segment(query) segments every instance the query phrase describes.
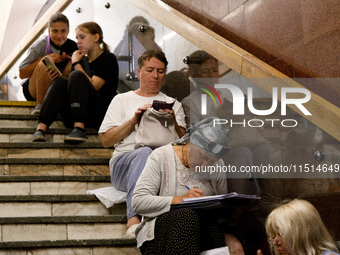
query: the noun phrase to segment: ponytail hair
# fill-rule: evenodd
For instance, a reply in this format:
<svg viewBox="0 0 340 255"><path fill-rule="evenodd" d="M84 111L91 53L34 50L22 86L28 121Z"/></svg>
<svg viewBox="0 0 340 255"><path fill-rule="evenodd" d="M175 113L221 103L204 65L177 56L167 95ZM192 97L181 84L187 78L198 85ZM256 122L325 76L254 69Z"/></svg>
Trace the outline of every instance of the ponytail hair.
<svg viewBox="0 0 340 255"><path fill-rule="evenodd" d="M110 49L108 45L104 42L103 37L103 32L100 26L95 22L86 22L79 25L78 25L76 29L84 29L88 30L88 32L94 35L97 34L99 35L99 39L98 44L99 42L100 47L103 51L110 52Z"/></svg>

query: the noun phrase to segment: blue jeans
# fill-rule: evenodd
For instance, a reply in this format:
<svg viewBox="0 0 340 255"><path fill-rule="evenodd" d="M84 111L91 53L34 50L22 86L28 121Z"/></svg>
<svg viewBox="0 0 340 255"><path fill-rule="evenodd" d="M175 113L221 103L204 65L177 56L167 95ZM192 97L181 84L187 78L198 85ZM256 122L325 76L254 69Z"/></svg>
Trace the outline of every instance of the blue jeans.
<svg viewBox="0 0 340 255"><path fill-rule="evenodd" d="M127 206L127 218L129 219L137 214L132 210L131 201L133 192L137 181L144 168L146 161L148 157L151 153L152 149L148 147L141 147L137 149L126 153L119 157L114 164L112 173L111 178L111 182L115 188L121 191L127 192L127 198L126 202Z"/></svg>

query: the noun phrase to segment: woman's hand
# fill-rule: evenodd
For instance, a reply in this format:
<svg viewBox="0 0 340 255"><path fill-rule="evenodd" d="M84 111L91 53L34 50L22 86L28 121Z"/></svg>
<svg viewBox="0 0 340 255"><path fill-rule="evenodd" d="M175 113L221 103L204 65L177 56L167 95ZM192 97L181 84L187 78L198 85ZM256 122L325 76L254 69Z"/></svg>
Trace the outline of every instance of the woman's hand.
<svg viewBox="0 0 340 255"><path fill-rule="evenodd" d="M88 52L81 52L80 50L76 50L72 55L72 63L74 63L82 60L83 56Z"/></svg>
<svg viewBox="0 0 340 255"><path fill-rule="evenodd" d="M52 61L55 63L61 63L63 60L62 56L60 54L56 53L52 53L47 55L51 60Z"/></svg>
<svg viewBox="0 0 340 255"><path fill-rule="evenodd" d="M186 133L186 129L178 125L176 118L175 113L173 109L169 110L171 109L159 109L159 111L166 112L172 115L175 125L175 129L177 133L180 138L184 136Z"/></svg>
<svg viewBox="0 0 340 255"><path fill-rule="evenodd" d="M195 188L191 188L187 193L182 196L182 198L187 198L198 197L202 197L204 192L202 189Z"/></svg>
<svg viewBox="0 0 340 255"><path fill-rule="evenodd" d="M148 109L146 108L151 108L152 105L150 104L146 104L146 105L139 107L136 111L132 119L132 121L134 124L138 124L140 121L144 112Z"/></svg>
<svg viewBox="0 0 340 255"><path fill-rule="evenodd" d="M71 55L67 55L66 52L62 52L62 55L61 56L63 61L70 61L71 59Z"/></svg>
<svg viewBox="0 0 340 255"><path fill-rule="evenodd" d="M258 250L256 255L263 255L262 251L260 250Z"/></svg>
<svg viewBox="0 0 340 255"><path fill-rule="evenodd" d="M182 202L184 198L198 197L202 197L204 192L202 189L195 188L191 188L189 191L182 196L173 197L172 204L178 204Z"/></svg>
<svg viewBox="0 0 340 255"><path fill-rule="evenodd" d="M230 234L225 234L225 242L229 249L230 254L233 255L245 255L242 244L241 243L234 235Z"/></svg>
<svg viewBox="0 0 340 255"><path fill-rule="evenodd" d="M48 74L48 76L51 77L49 78L53 80L59 77L59 73L58 72L55 68L51 69L47 67L46 70L46 71Z"/></svg>

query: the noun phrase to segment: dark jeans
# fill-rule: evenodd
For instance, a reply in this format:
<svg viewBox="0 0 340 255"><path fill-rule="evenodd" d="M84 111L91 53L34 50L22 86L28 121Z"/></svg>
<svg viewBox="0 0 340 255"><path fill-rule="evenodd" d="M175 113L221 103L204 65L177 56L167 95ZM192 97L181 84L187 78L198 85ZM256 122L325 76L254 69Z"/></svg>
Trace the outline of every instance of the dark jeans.
<svg viewBox="0 0 340 255"><path fill-rule="evenodd" d="M83 72L75 70L70 74L69 79L61 77L52 82L48 90L43 102L39 117L39 123L43 123L50 126L60 113L63 121L66 127L73 127L74 122L79 122L84 123L86 127L99 128L106 112L107 108L102 102L103 102L98 91L93 86L89 80Z"/></svg>

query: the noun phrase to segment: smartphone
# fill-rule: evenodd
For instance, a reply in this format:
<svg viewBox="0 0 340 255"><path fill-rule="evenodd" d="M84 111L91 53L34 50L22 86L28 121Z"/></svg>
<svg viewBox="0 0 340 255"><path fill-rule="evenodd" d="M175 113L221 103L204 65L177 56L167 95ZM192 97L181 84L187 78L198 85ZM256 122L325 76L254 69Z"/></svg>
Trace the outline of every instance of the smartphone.
<svg viewBox="0 0 340 255"><path fill-rule="evenodd" d="M62 76L62 74L59 69L55 66L55 64L51 62L49 58L47 56L43 58L42 61L45 65L47 67L50 69L54 69L58 72L58 76Z"/></svg>
<svg viewBox="0 0 340 255"><path fill-rule="evenodd" d="M167 109L171 110L176 100L176 99L171 103L167 103L164 101L154 100L152 104L152 108L154 108L156 110L163 109Z"/></svg>

